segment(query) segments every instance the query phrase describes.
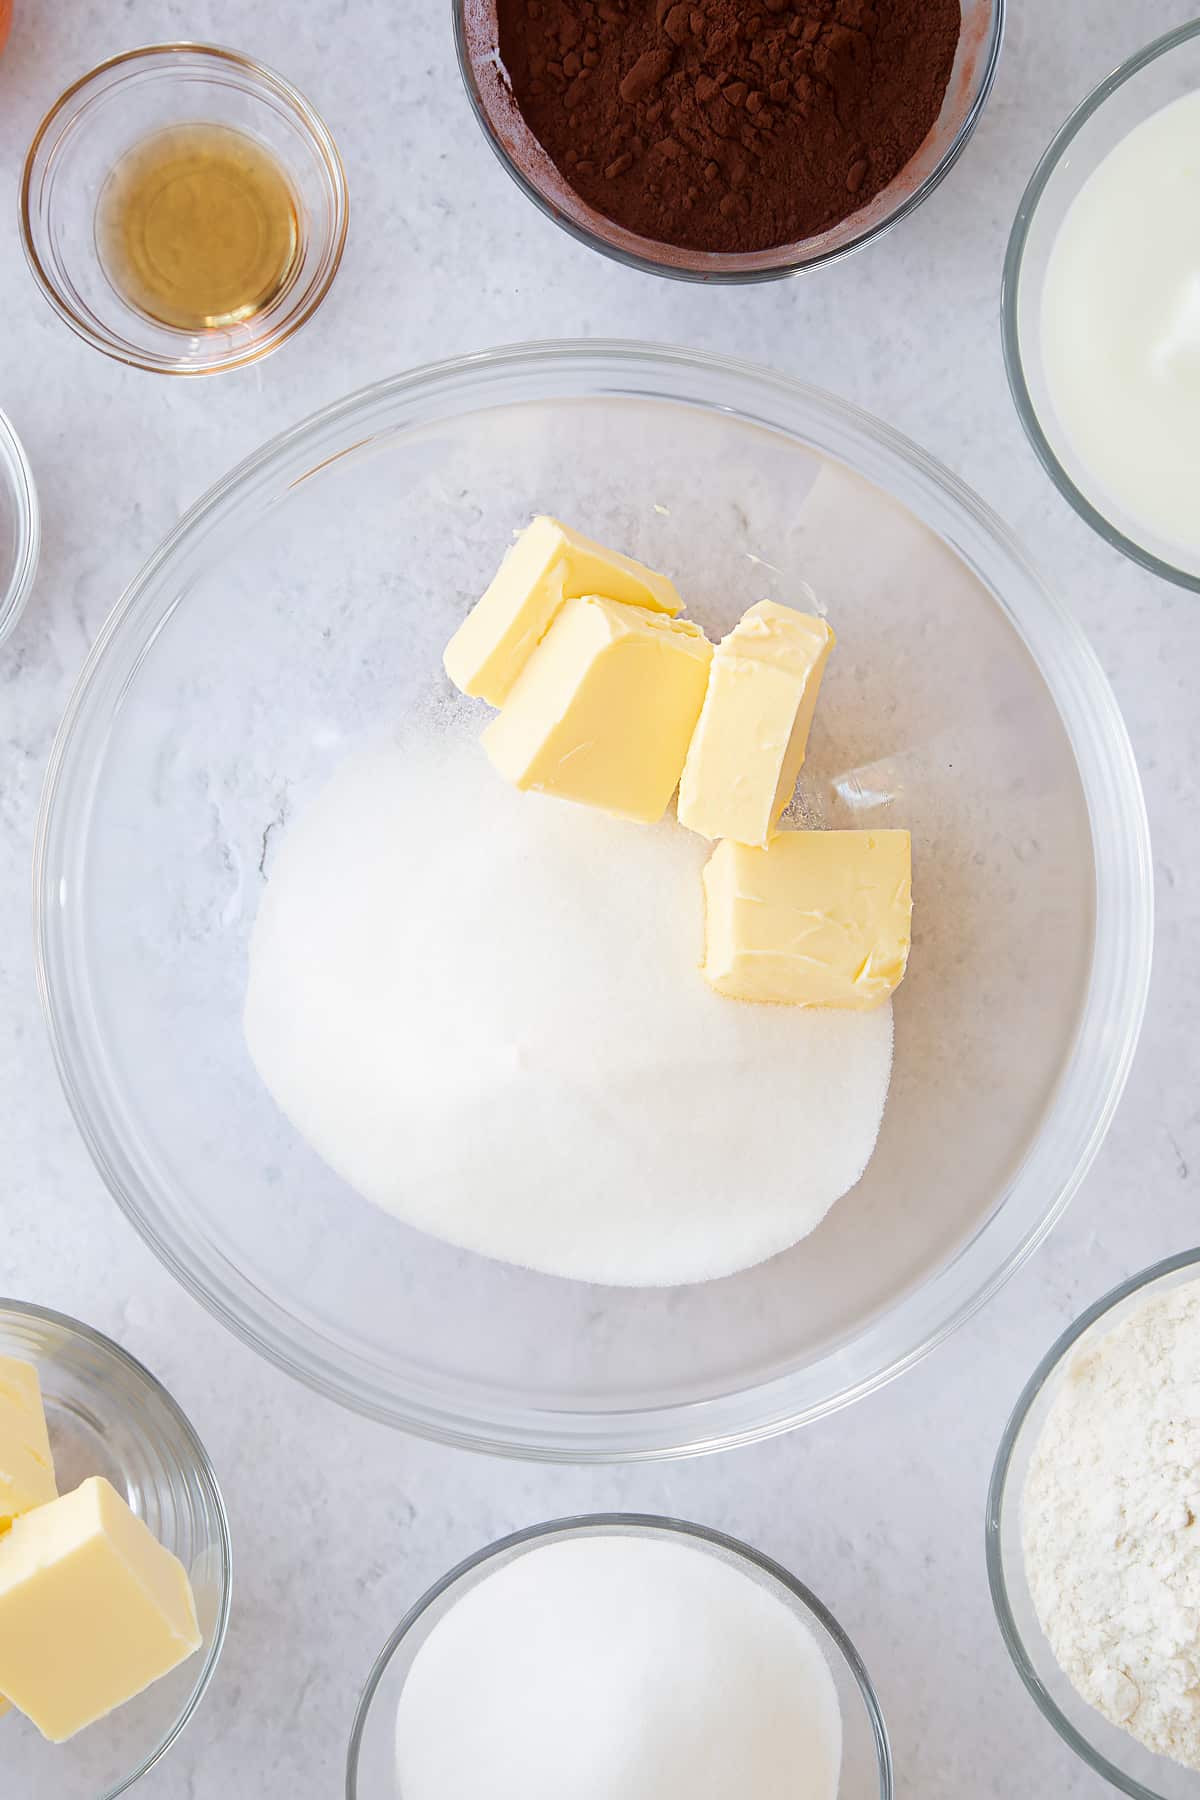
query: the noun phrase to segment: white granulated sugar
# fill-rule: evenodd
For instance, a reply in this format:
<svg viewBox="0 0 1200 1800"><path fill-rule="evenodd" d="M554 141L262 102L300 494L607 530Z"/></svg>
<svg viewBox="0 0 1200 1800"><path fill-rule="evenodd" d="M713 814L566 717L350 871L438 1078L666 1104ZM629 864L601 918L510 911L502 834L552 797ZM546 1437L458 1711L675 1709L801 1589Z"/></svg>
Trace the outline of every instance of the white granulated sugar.
<svg viewBox="0 0 1200 1800"><path fill-rule="evenodd" d="M407 1800L459 1800L480 1793L482 1769L489 1800L799 1800L835 1800L841 1768L841 1719L833 1677L809 1626L772 1593L727 1562L677 1542L618 1536L565 1540L537 1547L487 1576L441 1618L417 1653L401 1693L397 1721L397 1792Z"/></svg>
<svg viewBox="0 0 1200 1800"><path fill-rule="evenodd" d="M258 1072L298 1132L358 1191L411 1224L457 1245L538 1270L609 1285L676 1285L724 1275L761 1261L806 1236L862 1174L878 1136L893 1054L890 1006L865 1014L740 1005L712 993L698 972L704 927L700 871L708 846L673 822L647 828L509 787L493 773L477 743L429 726L421 735L349 761L283 839L252 939L244 1030Z"/></svg>
<svg viewBox="0 0 1200 1800"><path fill-rule="evenodd" d="M1084 1342L1073 1358L1043 1427L1024 1487L1022 1522L1026 1571L1037 1615L1056 1659L1081 1697L1153 1751L1200 1771L1200 1282L1194 1281L1151 1298L1100 1339Z"/></svg>

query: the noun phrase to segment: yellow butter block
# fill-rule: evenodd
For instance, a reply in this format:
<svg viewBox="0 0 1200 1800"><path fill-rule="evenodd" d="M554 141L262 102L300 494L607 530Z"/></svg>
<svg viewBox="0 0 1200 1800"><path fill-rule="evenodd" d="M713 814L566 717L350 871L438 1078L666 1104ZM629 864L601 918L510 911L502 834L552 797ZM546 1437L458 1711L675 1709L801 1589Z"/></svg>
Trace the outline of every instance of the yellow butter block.
<svg viewBox="0 0 1200 1800"><path fill-rule="evenodd" d="M873 831L786 831L774 837L767 848L746 847L727 840L718 844L704 870L706 933L705 977L718 992L740 1000L867 1010L886 1000L904 977L911 943L911 839L907 830Z"/></svg>
<svg viewBox="0 0 1200 1800"><path fill-rule="evenodd" d="M199 1649L202 1643L189 1578L179 1561L159 1543L105 1479L91 1477L75 1491L22 1516L0 1542L0 1688L50 1741L61 1742L136 1696Z"/></svg>
<svg viewBox="0 0 1200 1800"><path fill-rule="evenodd" d="M56 1482L38 1374L33 1365L18 1359L0 1357L0 1534L6 1532L18 1516L57 1497Z"/></svg>
<svg viewBox="0 0 1200 1800"><path fill-rule="evenodd" d="M835 639L826 621L768 600L753 606L715 649L705 701L681 778L677 813L682 824L703 836L761 846L768 843L780 814L790 801L804 758L823 672Z"/></svg>
<svg viewBox="0 0 1200 1800"><path fill-rule="evenodd" d="M0 1535L9 1530L16 1516L56 1498L57 1488L39 1378L35 1366L18 1359L0 1357ZM0 1693L0 1720L12 1709L8 1701Z"/></svg>
<svg viewBox="0 0 1200 1800"><path fill-rule="evenodd" d="M670 580L628 557L607 549L549 516L537 516L512 545L495 578L447 645L443 660L448 676L462 692L501 706L531 654L546 633L565 600L592 594L674 616L681 612L684 604Z"/></svg>
<svg viewBox="0 0 1200 1800"><path fill-rule="evenodd" d="M567 601L515 685L503 709L483 733L482 742L496 769L515 785L578 801L633 820L652 823L662 817L674 793L704 696L712 647L696 624L591 595Z"/></svg>

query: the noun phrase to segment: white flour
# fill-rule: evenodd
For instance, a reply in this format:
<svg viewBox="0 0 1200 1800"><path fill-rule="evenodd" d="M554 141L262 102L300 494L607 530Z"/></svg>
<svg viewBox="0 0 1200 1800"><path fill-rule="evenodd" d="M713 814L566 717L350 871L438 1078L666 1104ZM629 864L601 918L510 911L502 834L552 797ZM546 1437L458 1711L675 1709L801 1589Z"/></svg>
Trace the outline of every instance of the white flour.
<svg viewBox="0 0 1200 1800"><path fill-rule="evenodd" d="M839 1784L842 1732L837 1690L821 1649L806 1621L738 1567L685 1543L634 1536L596 1536L538 1546L486 1576L440 1619L418 1651L401 1693L397 1721L397 1792L405 1800L467 1800L485 1789L490 1800L834 1800Z"/></svg>
<svg viewBox="0 0 1200 1800"><path fill-rule="evenodd" d="M553 1274L618 1285L677 1285L729 1274L778 1253L811 1231L861 1175L876 1142L890 1077L891 1006L863 1014L742 1005L713 994L698 972L704 926L700 870L709 846L677 825L637 826L539 795L519 794L494 775L477 743L428 728L405 742L351 760L286 835L254 926L245 1022L248 1046L262 1079L302 1135L357 1191L416 1226L458 1245Z"/></svg>
<svg viewBox="0 0 1200 1800"><path fill-rule="evenodd" d="M1026 1571L1039 1620L1060 1666L1080 1695L1108 1719L1155 1751L1200 1771L1200 1280L1152 1298L1100 1339L1085 1340L1070 1364L1043 1428L1026 1480L1022 1520Z"/></svg>

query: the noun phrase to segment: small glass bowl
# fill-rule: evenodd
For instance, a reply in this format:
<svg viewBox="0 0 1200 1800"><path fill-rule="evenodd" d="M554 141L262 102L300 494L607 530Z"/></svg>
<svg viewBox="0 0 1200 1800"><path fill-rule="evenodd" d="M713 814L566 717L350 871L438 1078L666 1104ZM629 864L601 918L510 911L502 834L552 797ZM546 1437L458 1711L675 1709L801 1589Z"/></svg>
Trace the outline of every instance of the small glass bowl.
<svg viewBox="0 0 1200 1800"><path fill-rule="evenodd" d="M104 1476L190 1573L203 1640L202 1650L127 1705L60 1746L49 1743L15 1711L0 1722L3 1793L68 1800L116 1800L165 1755L194 1715L215 1671L227 1628L231 1589L231 1544L223 1501L209 1459L182 1411L152 1375L115 1343L68 1317L11 1299L0 1299L0 1354L34 1363L40 1376L60 1493L70 1491L89 1476Z"/></svg>
<svg viewBox="0 0 1200 1800"><path fill-rule="evenodd" d="M31 470L22 445L9 418L0 410L0 643L14 629L31 592L40 552L40 516L36 490Z"/></svg>
<svg viewBox="0 0 1200 1800"><path fill-rule="evenodd" d="M1121 508L1075 451L1055 412L1042 363L1041 316L1045 279L1054 243L1068 211L1101 162L1127 134L1173 100L1200 87L1200 19L1165 34L1120 66L1074 110L1044 153L1021 200L1009 240L1004 269L1002 295L1002 339L1009 384L1023 428L1054 485L1084 521L1108 543L1147 570L1192 591L1200 592L1200 555L1190 558Z"/></svg>
<svg viewBox="0 0 1200 1800"><path fill-rule="evenodd" d="M1022 1498L1029 1465L1048 1414L1085 1339L1094 1344L1145 1303L1153 1290L1177 1287L1200 1277L1200 1248L1164 1260L1115 1287L1066 1330L1043 1359L1021 1395L1001 1441L989 1489L986 1523L986 1557L992 1598L1001 1633L1018 1673L1040 1710L1079 1758L1115 1788L1137 1800L1195 1800L1200 1784L1197 1773L1156 1755L1103 1717L1078 1694L1060 1668L1039 1623L1025 1574L1021 1533Z"/></svg>
<svg viewBox="0 0 1200 1800"><path fill-rule="evenodd" d="M347 232L348 198L343 165L328 128L306 100L280 76L239 53L218 47L181 43L141 47L106 61L67 89L38 128L26 158L20 200L22 238L29 265L52 307L87 343L132 366L174 375L202 375L243 366L276 350L310 318L326 295L338 268ZM273 300L249 320L192 334L157 322L130 305L109 280L97 248L95 218L99 198L110 173L123 155L157 130L192 122L225 125L251 136L274 156L293 190L300 222L300 243L294 272Z"/></svg>
<svg viewBox="0 0 1200 1800"><path fill-rule="evenodd" d="M435 1584L406 1615L375 1662L361 1697L352 1729L347 1766L347 1800L403 1800L396 1781L396 1716L402 1690L419 1651L433 1629L467 1591L502 1566L540 1546L572 1538L625 1536L678 1538L735 1567L779 1599L808 1626L820 1646L836 1687L842 1717L843 1745L839 1800L892 1800L894 1785L888 1734L876 1693L855 1647L831 1613L811 1591L778 1564L738 1540L702 1526L657 1516L615 1513L563 1519L534 1526L502 1539L462 1562Z"/></svg>
<svg viewBox="0 0 1200 1800"><path fill-rule="evenodd" d="M587 204L550 160L516 108L498 51L496 0L451 0L458 60L467 95L489 145L516 184L536 206L579 241L629 267L675 279L724 284L764 281L786 277L839 259L871 242L911 213L935 190L960 156L983 111L995 77L1003 39L1006 0L962 0L963 24L956 57L939 117L918 152L881 193L835 226L810 238L749 253L715 253L691 250L649 239L622 227Z"/></svg>

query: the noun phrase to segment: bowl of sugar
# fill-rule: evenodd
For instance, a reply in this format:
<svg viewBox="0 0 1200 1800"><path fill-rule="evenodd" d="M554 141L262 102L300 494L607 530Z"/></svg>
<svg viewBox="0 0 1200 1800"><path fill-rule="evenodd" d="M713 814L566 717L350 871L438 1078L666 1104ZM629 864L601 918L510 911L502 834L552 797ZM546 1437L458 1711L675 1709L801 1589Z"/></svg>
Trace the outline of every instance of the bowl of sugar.
<svg viewBox="0 0 1200 1800"><path fill-rule="evenodd" d="M1200 167L1194 149L1200 137L1200 20L1164 35L1124 63L1075 109L1044 154L1021 201L1009 242L1003 281L1003 341L1010 386L1025 431L1054 484L1089 526L1122 553L1161 577L1200 593L1200 510L1196 499L1200 452Z"/></svg>
<svg viewBox="0 0 1200 1800"><path fill-rule="evenodd" d="M759 1800L890 1800L894 1790L887 1730L870 1679L854 1646L826 1607L795 1577L750 1547L704 1527L663 1518L613 1513L556 1521L520 1532L481 1551L445 1576L408 1613L371 1670L354 1722L347 1769L347 1800L461 1800L486 1766L495 1800L609 1800L706 1800L746 1791Z"/></svg>
<svg viewBox="0 0 1200 1800"><path fill-rule="evenodd" d="M1086 644L993 514L914 446L839 401L739 362L652 346L590 343L519 346L412 372L351 397L261 450L193 511L136 581L102 633L51 756L37 848L38 955L50 1034L72 1108L113 1196L172 1270L233 1329L296 1376L373 1417L458 1444L518 1455L584 1460L698 1453L789 1429L865 1393L944 1338L1035 1245L1066 1204L1103 1135L1137 1039L1149 963L1151 902L1145 819L1133 757L1111 694ZM528 557L532 516L588 539L579 579L634 582L689 617L640 613L637 657L672 642L686 675L754 610L826 611L835 638L791 808L791 842L838 834L912 851L912 949L902 986L869 1010L751 1003L703 979L708 841L672 817L669 775L650 824L504 780L479 741L507 717L453 685L443 660L519 532ZM612 618L583 588L563 615Z"/></svg>

